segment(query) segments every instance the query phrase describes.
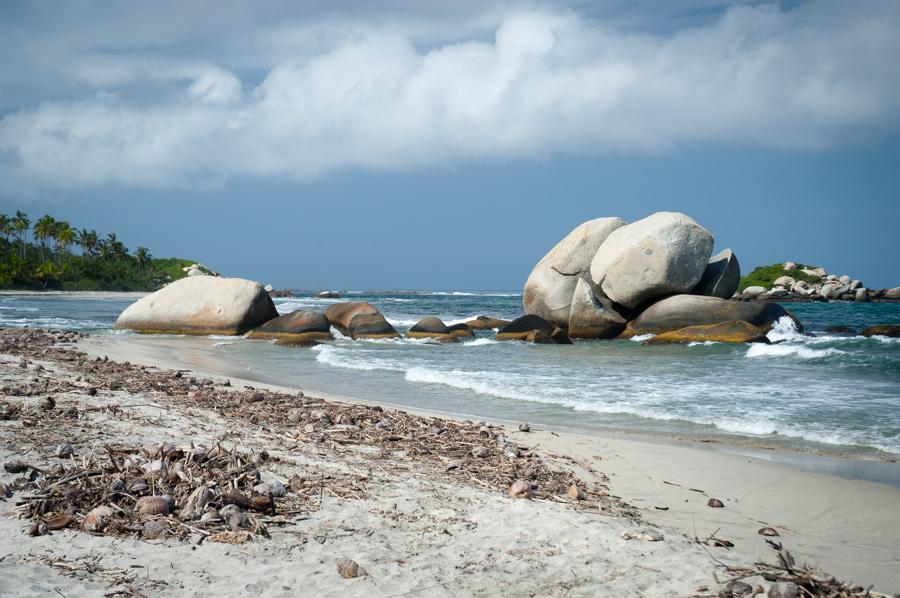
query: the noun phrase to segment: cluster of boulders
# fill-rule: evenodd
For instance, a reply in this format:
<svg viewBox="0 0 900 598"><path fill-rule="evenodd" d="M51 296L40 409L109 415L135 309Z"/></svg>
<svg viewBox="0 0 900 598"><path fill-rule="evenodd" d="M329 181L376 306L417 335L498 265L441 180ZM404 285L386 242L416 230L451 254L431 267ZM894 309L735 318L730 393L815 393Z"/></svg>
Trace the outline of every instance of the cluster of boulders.
<svg viewBox="0 0 900 598"><path fill-rule="evenodd" d="M538 317L555 326L569 338L601 339L665 333L688 328L677 338L685 340L715 340L734 342L764 339L766 331L780 318L790 314L777 304L757 305L730 301L740 283L740 265L729 248L713 256L714 237L693 219L681 213L661 212L630 224L619 218L600 218L583 223L553 247L534 268L525 284L523 296L525 313Z"/></svg>
<svg viewBox="0 0 900 598"><path fill-rule="evenodd" d="M208 276L184 277L133 303L121 313L114 327L139 332L202 335L247 335L252 338L274 339L285 344L307 344L332 338L331 327L352 338L383 338L399 336L397 332L373 306L364 302L340 303L330 306L325 313L299 310L280 317L269 293L261 284L249 280Z"/></svg>
<svg viewBox="0 0 900 598"><path fill-rule="evenodd" d="M863 302L875 300L900 301L900 287L876 290L867 289L862 282L847 275L830 274L823 268L804 268L793 262L785 262L784 267L785 274L775 279L771 288L760 286L749 286L734 298L748 300L811 301L839 300Z"/></svg>
<svg viewBox="0 0 900 598"><path fill-rule="evenodd" d="M730 248L711 256L714 240L708 230L683 213L661 212L630 224L619 218L601 218L582 223L547 253L528 276L523 295L525 315L510 322L484 316L460 324L448 325L436 317L425 317L405 333L408 338L454 341L474 335L474 331L497 329L496 340L516 340L540 343L570 343L572 339L603 339L655 335L652 343L708 341L729 342L767 342L766 334L780 318L789 317L802 330L794 315L777 303L749 299L769 299L803 291L827 298L859 297L869 293L858 281L826 274L825 270L802 269L805 277L819 276L820 284L801 283L789 275L798 265L785 263L785 275L775 281L774 290L748 288L739 296L740 265ZM239 335L291 344L307 344L333 339L332 328L353 339L397 338L401 334L368 302L341 302L330 305L325 312L302 311L279 316L272 301L273 289L249 280L191 275L135 302L119 315L115 328L153 333ZM885 299L900 299L900 288L882 292ZM337 298L336 292L324 291L318 297Z"/></svg>

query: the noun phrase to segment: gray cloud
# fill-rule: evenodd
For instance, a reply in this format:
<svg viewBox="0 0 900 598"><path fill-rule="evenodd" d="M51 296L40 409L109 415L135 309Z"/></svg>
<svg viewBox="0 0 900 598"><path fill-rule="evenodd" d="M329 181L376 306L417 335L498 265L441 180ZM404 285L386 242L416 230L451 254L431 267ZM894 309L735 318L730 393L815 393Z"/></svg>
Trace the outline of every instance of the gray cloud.
<svg viewBox="0 0 900 598"><path fill-rule="evenodd" d="M558 153L660 152L696 142L751 144L793 151L814 151L860 143L896 132L900 121L900 78L893 62L900 53L900 5L890 2L819 2L788 10L768 5L734 6L723 12L719 2L699 2L693 7L708 16L687 27L677 14L649 10L639 2L552 12L537 5L512 11L501 4L442 13L434 5L398 3L391 12L364 14L345 4L343 14L312 5L307 14L276 21L280 4L253 13L233 4L210 16L221 5L196 5L177 18L135 3L137 14L115 13L73 34L64 28L65 13L39 28L34 38L16 31L21 68L0 75L0 86L19 89L18 103L0 121L0 171L8 191L118 183L154 186L215 186L236 175L271 175L307 180L343 168L404 169L492 158L538 158ZM25 25L41 17L23 9L14 19Z"/></svg>

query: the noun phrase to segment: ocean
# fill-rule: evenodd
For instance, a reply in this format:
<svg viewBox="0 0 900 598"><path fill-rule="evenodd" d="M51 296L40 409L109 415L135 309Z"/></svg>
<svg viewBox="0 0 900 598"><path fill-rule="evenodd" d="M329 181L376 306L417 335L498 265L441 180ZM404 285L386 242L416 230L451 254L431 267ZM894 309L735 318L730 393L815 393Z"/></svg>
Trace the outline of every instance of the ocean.
<svg viewBox="0 0 900 598"><path fill-rule="evenodd" d="M773 345L708 344L645 346L638 340L584 341L569 345L540 345L494 341L492 332L479 332L474 340L451 344L414 340L354 341L338 335L337 340L311 348L282 347L269 342L230 337L216 338L211 351L225 369L245 378L453 414L473 419L492 419L587 431L609 430L718 441L755 447L796 449L851 457L888 458L900 456L900 339L829 334L823 330L830 325L845 325L859 331L873 324L900 324L900 303L797 303L787 305L814 336L803 335L783 321L770 333ZM402 332L426 315L437 315L449 324L486 314L510 320L523 312L520 292L418 291L414 292L344 291L339 299L317 299L314 292L297 290L294 297L274 300L281 314L298 309L323 310L336 301L363 300L371 302ZM138 295L102 294L0 295L0 326L28 326L72 329L102 334L129 334L111 330L116 317Z"/></svg>

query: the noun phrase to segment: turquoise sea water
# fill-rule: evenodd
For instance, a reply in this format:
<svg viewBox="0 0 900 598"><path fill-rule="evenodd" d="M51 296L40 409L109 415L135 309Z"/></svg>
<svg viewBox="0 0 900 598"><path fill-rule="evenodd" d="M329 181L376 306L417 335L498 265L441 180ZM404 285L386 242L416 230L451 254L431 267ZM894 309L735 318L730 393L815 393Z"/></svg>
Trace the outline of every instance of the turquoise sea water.
<svg viewBox="0 0 900 598"><path fill-rule="evenodd" d="M900 304L801 303L788 305L815 336L801 335L783 323L770 334L776 344L751 346L716 344L647 347L633 340L579 342L567 347L493 341L493 333L479 333L475 340L454 344L401 340L355 341L344 338L312 348L291 348L239 338L218 338L212 351L232 370L247 378L474 417L501 419L588 430L610 429L729 440L733 442L788 447L862 456L900 455L900 339L872 338L824 333L826 325L844 325L859 330L874 324L900 324ZM511 319L522 312L519 292L389 292L354 291L342 293L342 300L368 300L402 331L426 315L437 315L450 324L482 314ZM42 326L110 333L115 316L135 298L119 296L0 296L0 326ZM299 290L296 298L275 300L282 314L297 309L322 309L339 300L314 298Z"/></svg>

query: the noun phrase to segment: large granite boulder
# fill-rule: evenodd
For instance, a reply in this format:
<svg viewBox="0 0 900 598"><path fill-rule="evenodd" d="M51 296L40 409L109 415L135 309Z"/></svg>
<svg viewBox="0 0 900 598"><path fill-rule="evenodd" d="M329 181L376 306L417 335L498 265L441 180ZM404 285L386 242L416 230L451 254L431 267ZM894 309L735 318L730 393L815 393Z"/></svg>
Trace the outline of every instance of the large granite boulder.
<svg viewBox="0 0 900 598"><path fill-rule="evenodd" d="M740 264L731 249L726 249L709 259L707 266L700 280L693 290L693 294L718 297L725 299L730 299L736 291L740 282Z"/></svg>
<svg viewBox="0 0 900 598"><path fill-rule="evenodd" d="M464 323L472 330L489 330L498 329L510 323L509 321L489 316L481 315Z"/></svg>
<svg viewBox="0 0 900 598"><path fill-rule="evenodd" d="M496 340L519 340L537 343L548 343L567 344L571 343L565 331L553 323L535 315L531 314L523 316L514 320L499 330L496 336Z"/></svg>
<svg viewBox="0 0 900 598"><path fill-rule="evenodd" d="M868 328L861 333L864 337L879 336L884 336L894 338L900 338L900 325L877 325Z"/></svg>
<svg viewBox="0 0 900 598"><path fill-rule="evenodd" d="M614 230L601 245L591 263L590 272L593 280L612 301L633 309L650 300L670 294L691 292L701 279L707 267L714 242L713 235L685 214L670 212L659 212L641 220Z"/></svg>
<svg viewBox="0 0 900 598"><path fill-rule="evenodd" d="M647 345L701 342L744 343L756 342L769 343L766 330L744 321L731 321L714 324L691 326L659 334L643 344Z"/></svg>
<svg viewBox="0 0 900 598"><path fill-rule="evenodd" d="M590 283L583 277L578 277L572 300L568 325L568 334L570 338L597 339L613 338L623 331L628 321L614 309L611 301L600 293L596 294Z"/></svg>
<svg viewBox="0 0 900 598"><path fill-rule="evenodd" d="M367 302L345 302L332 305L325 311L325 316L331 324L343 334L354 339L395 338L400 336L396 330L383 316L376 308Z"/></svg>
<svg viewBox="0 0 900 598"><path fill-rule="evenodd" d="M330 328L330 323L322 312L298 310L275 318L252 330L247 334L247 338L256 339L275 339L279 344L302 345L310 345L321 341L333 339Z"/></svg>
<svg viewBox="0 0 900 598"><path fill-rule="evenodd" d="M715 297L681 294L664 299L652 305L631 322L620 336L627 337L644 334L658 334L692 326L708 325L736 321L743 321L768 331L776 321L785 316L791 317L796 323L798 329L802 329L800 324L793 315L777 303L731 301Z"/></svg>
<svg viewBox="0 0 900 598"><path fill-rule="evenodd" d="M212 276L184 277L171 283L159 290L136 301L122 312L115 323L115 328L133 330L143 333L160 333L206 335L239 335L278 316L272 299L260 283L243 279Z"/></svg>
<svg viewBox="0 0 900 598"><path fill-rule="evenodd" d="M900 300L900 287L895 287L884 291L883 298L887 299L896 300Z"/></svg>
<svg viewBox="0 0 900 598"><path fill-rule="evenodd" d="M594 219L581 224L568 234L541 259L532 271L525 284L523 292L524 313L537 315L563 328L568 325L570 306L578 277L583 273L588 271L597 250L612 232L626 224L624 220L615 217Z"/></svg>

